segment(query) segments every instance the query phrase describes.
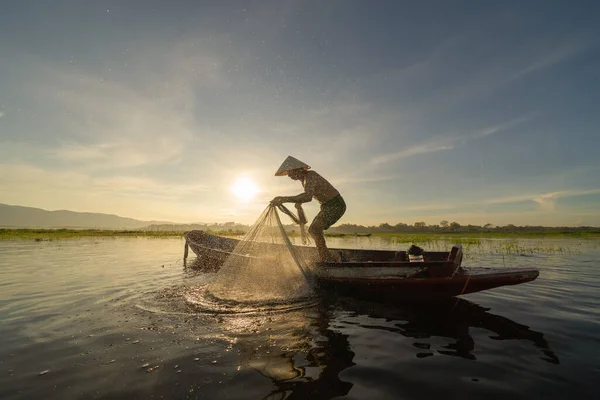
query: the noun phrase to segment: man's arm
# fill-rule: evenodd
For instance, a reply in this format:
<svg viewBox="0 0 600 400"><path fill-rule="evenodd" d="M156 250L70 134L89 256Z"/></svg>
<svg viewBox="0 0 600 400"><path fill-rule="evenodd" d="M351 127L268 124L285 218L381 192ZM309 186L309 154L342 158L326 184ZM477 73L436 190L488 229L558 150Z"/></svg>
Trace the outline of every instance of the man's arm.
<svg viewBox="0 0 600 400"><path fill-rule="evenodd" d="M274 198L271 202L272 204L293 203L304 203L309 202L312 200L312 196L308 193L304 192L295 196L279 196Z"/></svg>
<svg viewBox="0 0 600 400"><path fill-rule="evenodd" d="M304 192L299 194L295 196L284 196L276 197L270 202L275 205L285 203L304 203L312 201L314 195L315 187L315 182L310 172L305 175L303 186L304 186Z"/></svg>

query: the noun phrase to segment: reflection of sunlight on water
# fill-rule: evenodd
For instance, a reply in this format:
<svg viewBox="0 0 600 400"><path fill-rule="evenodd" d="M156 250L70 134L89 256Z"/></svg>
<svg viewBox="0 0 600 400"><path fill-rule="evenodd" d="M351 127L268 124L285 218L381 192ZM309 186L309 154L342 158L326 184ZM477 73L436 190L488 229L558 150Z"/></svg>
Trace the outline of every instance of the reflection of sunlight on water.
<svg viewBox="0 0 600 400"><path fill-rule="evenodd" d="M314 366L306 370L306 366L311 364L307 359L308 352L316 346L318 335L315 322L322 319L318 298L307 298L265 303L240 303L221 300L210 295L207 289L208 285L197 284L189 286L175 286L161 290L148 298L147 302L139 304L139 308L153 313L162 318L162 324L179 325L182 332L188 331L190 337L205 340L215 340L228 343L227 350L236 349L240 354L238 370L250 368L275 381L284 381L302 378L306 379L307 374L317 373ZM186 325L187 329L181 329L181 325Z"/></svg>
<svg viewBox="0 0 600 400"><path fill-rule="evenodd" d="M250 368L271 379L276 382L283 382L298 379L308 379L307 374L315 369L321 369L309 361L311 352L317 347L319 334L315 325L318 320L322 319L318 307L314 304L312 307L275 313L269 312L265 314L241 315L226 317L223 324L224 334L236 337L236 345L240 353L240 368Z"/></svg>

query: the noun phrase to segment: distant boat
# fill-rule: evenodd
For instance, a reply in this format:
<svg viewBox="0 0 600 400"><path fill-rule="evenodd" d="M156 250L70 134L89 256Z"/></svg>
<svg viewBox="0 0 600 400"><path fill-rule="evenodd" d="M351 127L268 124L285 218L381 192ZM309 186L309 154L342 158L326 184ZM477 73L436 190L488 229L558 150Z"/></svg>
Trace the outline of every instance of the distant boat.
<svg viewBox="0 0 600 400"><path fill-rule="evenodd" d="M324 233L325 236L330 237L344 237L347 235L344 233Z"/></svg>
<svg viewBox="0 0 600 400"><path fill-rule="evenodd" d="M405 251L352 249L328 249L337 262L320 262L315 247L301 246L294 246L302 258L311 266L310 270L318 288L325 288L343 292L366 294L372 293L378 297L395 298L431 298L449 297L472 293L508 285L515 285L535 280L540 272L535 268L466 268L461 266L463 255L461 245L456 245L448 252L422 252L422 261L411 261L411 256ZM260 255L245 255L233 253L240 240L210 234L196 230L185 234L186 245L184 258L187 258L189 247L198 256L196 265L206 270L217 271L229 256L244 257L260 257Z"/></svg>
<svg viewBox="0 0 600 400"><path fill-rule="evenodd" d="M369 233L355 233L355 236L360 237L369 237L373 234Z"/></svg>

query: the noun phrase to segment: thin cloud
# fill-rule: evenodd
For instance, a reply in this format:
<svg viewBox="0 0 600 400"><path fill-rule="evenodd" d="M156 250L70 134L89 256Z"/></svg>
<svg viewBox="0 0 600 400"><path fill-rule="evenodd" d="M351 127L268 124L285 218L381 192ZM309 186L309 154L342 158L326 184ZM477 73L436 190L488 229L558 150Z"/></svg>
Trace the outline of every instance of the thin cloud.
<svg viewBox="0 0 600 400"><path fill-rule="evenodd" d="M484 129L469 136L470 138L475 139L482 138L493 135L500 132L505 131L516 126L530 121L537 117L538 113L534 113L510 120L506 122L488 127Z"/></svg>
<svg viewBox="0 0 600 400"><path fill-rule="evenodd" d="M20 55L26 67L22 73L27 79L23 88L42 109L48 104L52 104L53 113L46 116L44 127L35 127L34 131L55 131L60 133L54 142L59 142L56 147L44 150L44 154L64 163L75 163L77 167L89 169L118 168L158 164L175 161L182 155L193 137L199 133L195 112L199 99L198 91L206 88L221 89L230 84L222 76L222 62L211 49L184 42L171 48L165 48L163 44L138 49L134 58L129 59L129 66L115 65L108 76L105 66L82 67L54 63L28 55ZM165 51L156 51L159 46Z"/></svg>
<svg viewBox="0 0 600 400"><path fill-rule="evenodd" d="M417 155L421 155L425 154L454 149L463 145L466 140L479 139L493 135L509 129L529 121L535 118L538 114L530 114L513 119L503 123L490 126L478 131L474 133L446 138L442 138L422 143L409 147L398 152L388 154L376 157L370 161L374 164L381 164Z"/></svg>
<svg viewBox="0 0 600 400"><path fill-rule="evenodd" d="M68 88L60 98L53 100L58 104L71 111L71 115L62 114L55 117L55 124L65 127L68 132L79 132L71 137L72 143L66 143L50 151L58 158L66 161L83 162L95 168L110 167L123 167L161 163L179 155L193 135L193 117L189 111L176 109L179 101L189 101L193 103L193 99L183 100L172 99L168 100L147 97L127 86L115 83L107 83L88 75L82 80L75 76L71 79L63 78L63 82L57 87ZM49 87L39 89L41 97L51 97L57 89L49 83Z"/></svg>
<svg viewBox="0 0 600 400"><path fill-rule="evenodd" d="M21 189L31 189L48 187L52 186L55 190L71 189L81 187L87 185L90 180L89 175L74 171L49 171L43 168L20 163L0 163L0 191L18 194Z"/></svg>
<svg viewBox="0 0 600 400"><path fill-rule="evenodd" d="M555 208L555 202L560 196L560 192L555 192L553 193L547 193L534 198L533 197L533 201L539 204L542 209L549 211L553 211Z"/></svg>
<svg viewBox="0 0 600 400"><path fill-rule="evenodd" d="M542 70L553 66L578 54L591 47L589 44L583 43L570 43L557 48L553 51L543 55L526 67L512 74L504 83L519 79Z"/></svg>
<svg viewBox="0 0 600 400"><path fill-rule="evenodd" d="M344 185L360 183L371 183L384 182L394 180L398 178L394 176L376 176L374 177L351 177L336 179L330 181L336 185Z"/></svg>
<svg viewBox="0 0 600 400"><path fill-rule="evenodd" d="M376 157L370 161L374 164L381 164L413 156L453 149L456 147L456 142L461 139L458 137L442 140L425 143L422 143L405 149L395 153L392 153Z"/></svg>
<svg viewBox="0 0 600 400"><path fill-rule="evenodd" d="M600 194L600 188L595 189L574 189L552 192L537 194L526 194L518 196L513 196L490 199L484 201L483 204L507 204L528 201L532 201L540 205L543 209L550 210L554 210L556 200L563 198L569 198L595 194Z"/></svg>
<svg viewBox="0 0 600 400"><path fill-rule="evenodd" d="M563 198L568 198L594 194L600 194L600 188L596 189L584 189L568 190L544 193L538 193L534 194L530 193L514 196L509 196L484 199L480 201L470 202L462 202L459 204L450 204L446 203L434 204L426 204L414 206L401 207L405 211L445 211L461 209L469 207L474 207L490 205L495 205L510 204L528 202L534 202L540 205L542 209L549 210L554 210L556 200Z"/></svg>
<svg viewBox="0 0 600 400"><path fill-rule="evenodd" d="M79 162L83 161L88 162L109 161L110 157L106 153L117 146L114 144L104 144L88 145L86 146L78 144L68 144L55 149L52 149L47 152L51 155L69 162Z"/></svg>
<svg viewBox="0 0 600 400"><path fill-rule="evenodd" d="M165 198L178 199L184 197L198 195L209 190L209 185L194 183L184 184L180 184L168 182L163 182L153 179L141 177L127 176L116 176L118 177L99 178L93 179L92 183L97 190L107 192L120 194L130 196L135 196L142 195L157 198Z"/></svg>

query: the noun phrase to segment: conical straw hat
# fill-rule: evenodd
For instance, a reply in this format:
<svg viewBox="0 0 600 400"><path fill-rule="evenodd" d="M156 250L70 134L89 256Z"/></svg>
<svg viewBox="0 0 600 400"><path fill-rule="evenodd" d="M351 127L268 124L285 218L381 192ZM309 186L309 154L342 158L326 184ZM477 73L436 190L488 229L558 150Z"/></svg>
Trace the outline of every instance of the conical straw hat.
<svg viewBox="0 0 600 400"><path fill-rule="evenodd" d="M304 168L306 170L310 169L311 167L299 160L291 156L288 156L279 168L275 174L275 176L285 176L288 172L292 170Z"/></svg>

